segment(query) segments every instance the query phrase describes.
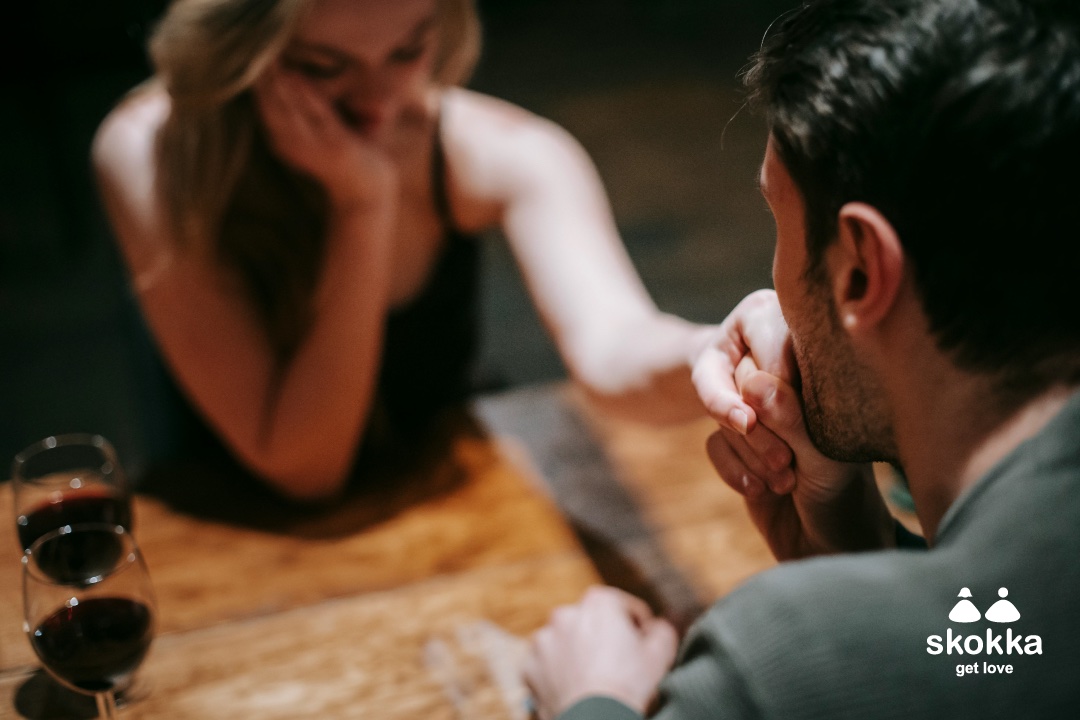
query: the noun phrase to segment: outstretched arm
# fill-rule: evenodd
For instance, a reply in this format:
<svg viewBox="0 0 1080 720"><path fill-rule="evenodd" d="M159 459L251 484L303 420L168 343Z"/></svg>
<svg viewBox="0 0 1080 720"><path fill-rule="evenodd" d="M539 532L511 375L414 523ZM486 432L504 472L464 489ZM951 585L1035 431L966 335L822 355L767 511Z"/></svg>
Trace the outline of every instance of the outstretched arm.
<svg viewBox="0 0 1080 720"><path fill-rule="evenodd" d="M571 375L597 400L623 413L659 421L697 417L703 413L690 381L691 364L710 339L711 328L692 324L658 310L640 279L622 243L597 171L580 145L560 127L501 101L460 90L451 90L444 105L444 125L455 211L464 227L500 226L504 231L533 300Z"/></svg>

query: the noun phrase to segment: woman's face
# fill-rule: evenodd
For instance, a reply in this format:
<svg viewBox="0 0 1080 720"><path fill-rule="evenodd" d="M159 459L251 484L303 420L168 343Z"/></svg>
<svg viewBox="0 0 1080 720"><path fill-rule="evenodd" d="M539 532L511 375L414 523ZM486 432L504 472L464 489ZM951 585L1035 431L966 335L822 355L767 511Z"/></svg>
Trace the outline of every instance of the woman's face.
<svg viewBox="0 0 1080 720"><path fill-rule="evenodd" d="M285 69L301 74L324 96L350 128L367 137L379 138L392 126L406 105L421 98L431 80L439 39L436 23L436 0L315 0L312 7L281 57Z"/></svg>

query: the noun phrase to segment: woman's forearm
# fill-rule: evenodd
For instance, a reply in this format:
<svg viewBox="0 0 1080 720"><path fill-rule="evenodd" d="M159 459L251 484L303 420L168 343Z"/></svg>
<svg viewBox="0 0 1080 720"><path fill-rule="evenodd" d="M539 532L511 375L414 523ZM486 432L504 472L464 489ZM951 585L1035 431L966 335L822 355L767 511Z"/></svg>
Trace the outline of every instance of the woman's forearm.
<svg viewBox="0 0 1080 720"><path fill-rule="evenodd" d="M392 204L331 216L324 270L316 293L312 325L292 357L284 364L277 363L256 314L236 280L216 266L190 258L177 260L165 277L144 295L143 301L170 365L196 404L236 455L248 466L284 494L305 500L331 495L341 487L354 455L372 400L378 370L387 295L390 236L395 216Z"/></svg>
<svg viewBox="0 0 1080 720"><path fill-rule="evenodd" d="M655 311L626 323L592 346L570 371L593 401L606 410L634 419L659 424L691 420L704 415L705 411L691 380L693 361L711 339L715 331L712 327L693 324L675 316Z"/></svg>
<svg viewBox="0 0 1080 720"><path fill-rule="evenodd" d="M316 292L313 325L287 366L283 368L269 395L260 445L274 463L274 473L286 492L319 495L336 490L349 469L375 394L381 355L390 277L390 240L396 215L394 205L390 201L372 209L362 208L331 216L325 269ZM323 469L317 475L309 470L313 466Z"/></svg>

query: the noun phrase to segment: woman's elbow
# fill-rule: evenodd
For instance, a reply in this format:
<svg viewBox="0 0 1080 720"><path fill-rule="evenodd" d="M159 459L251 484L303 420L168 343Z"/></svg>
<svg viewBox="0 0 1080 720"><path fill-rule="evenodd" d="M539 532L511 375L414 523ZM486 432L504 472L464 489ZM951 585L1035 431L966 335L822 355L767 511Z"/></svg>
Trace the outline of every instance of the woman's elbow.
<svg viewBox="0 0 1080 720"><path fill-rule="evenodd" d="M317 457L303 457L297 454L284 456L280 453L250 458L247 464L250 470L280 496L294 503L308 505L326 504L338 498L345 491L351 467L351 454L342 457L328 458L324 452Z"/></svg>

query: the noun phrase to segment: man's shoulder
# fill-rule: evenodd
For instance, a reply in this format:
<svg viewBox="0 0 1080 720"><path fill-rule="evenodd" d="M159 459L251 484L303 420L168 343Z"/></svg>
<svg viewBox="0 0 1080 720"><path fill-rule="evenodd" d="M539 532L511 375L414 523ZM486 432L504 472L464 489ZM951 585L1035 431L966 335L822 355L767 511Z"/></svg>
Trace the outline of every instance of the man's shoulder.
<svg viewBox="0 0 1080 720"><path fill-rule="evenodd" d="M728 641L739 641L756 636L755 644L760 644L761 636L757 625L774 629L790 640L802 635L818 638L834 630L836 637L873 630L878 635L904 631L912 625L914 616L933 609L940 601L940 596L953 597L959 589L951 575L950 562L925 551L884 551L851 555L822 557L782 564L756 575L716 604L701 620L702 626L715 626L729 635ZM728 618L737 618L739 622L727 625Z"/></svg>
<svg viewBox="0 0 1080 720"><path fill-rule="evenodd" d="M1046 603L1051 590L1049 583L1037 593L1023 592L1016 599L1022 619L1011 624L994 621L988 611L1000 597L997 580L984 576L970 555L940 551L890 551L789 562L756 576L714 606L693 629L683 649L682 663L691 663L696 655L720 659L712 663L736 675L746 697L761 717L809 718L906 717L952 717L974 708L1050 709L1071 701L1061 682L1060 669L1076 663L1077 624L1065 621L1061 606ZM1075 598L1076 578L1071 575L1058 590ZM1003 674L989 674L985 663L1000 667ZM959 668L976 672L960 674Z"/></svg>

